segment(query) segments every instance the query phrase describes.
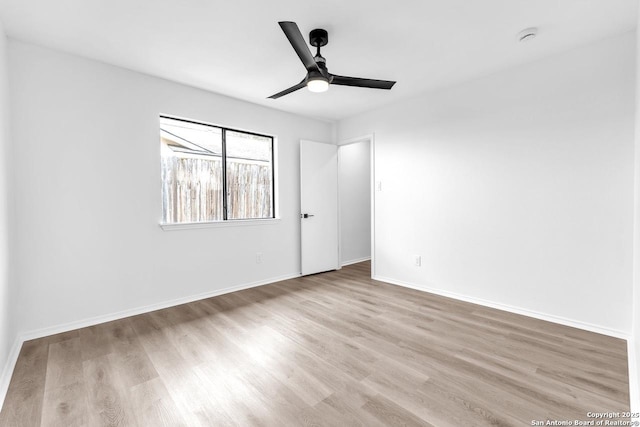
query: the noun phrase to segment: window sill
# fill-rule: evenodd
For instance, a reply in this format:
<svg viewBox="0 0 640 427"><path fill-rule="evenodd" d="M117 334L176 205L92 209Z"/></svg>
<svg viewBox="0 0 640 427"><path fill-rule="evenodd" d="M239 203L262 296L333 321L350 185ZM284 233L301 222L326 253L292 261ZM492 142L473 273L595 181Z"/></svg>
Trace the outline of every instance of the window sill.
<svg viewBox="0 0 640 427"><path fill-rule="evenodd" d="M164 231L168 231L189 229L212 228L246 226L254 226L273 225L280 222L280 218L270 218L268 219L235 220L226 221L206 222L184 223L166 224L160 223L159 225Z"/></svg>

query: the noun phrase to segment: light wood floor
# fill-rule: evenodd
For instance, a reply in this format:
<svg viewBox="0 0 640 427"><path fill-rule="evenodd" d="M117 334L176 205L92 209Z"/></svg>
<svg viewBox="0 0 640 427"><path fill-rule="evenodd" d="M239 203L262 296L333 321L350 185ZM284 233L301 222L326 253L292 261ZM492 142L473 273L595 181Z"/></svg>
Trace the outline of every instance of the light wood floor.
<svg viewBox="0 0 640 427"><path fill-rule="evenodd" d="M369 279L369 263L361 263L337 271L268 285L24 343L0 418L1 426L100 426L104 425L175 426L456 426L530 426L533 420L588 420L587 412L629 410L626 347L625 341L382 283Z"/></svg>

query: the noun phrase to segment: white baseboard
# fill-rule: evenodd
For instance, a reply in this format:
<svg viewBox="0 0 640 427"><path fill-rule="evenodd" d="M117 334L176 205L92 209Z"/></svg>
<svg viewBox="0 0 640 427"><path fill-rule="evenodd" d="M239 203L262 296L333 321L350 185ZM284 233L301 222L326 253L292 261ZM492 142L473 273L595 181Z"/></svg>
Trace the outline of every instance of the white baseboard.
<svg viewBox="0 0 640 427"><path fill-rule="evenodd" d="M627 341L628 345L628 361L630 397L630 411L633 413L640 414L640 386L639 377L640 373L638 363L638 355L637 353L634 339L631 338ZM640 421L640 417L635 417L634 421Z"/></svg>
<svg viewBox="0 0 640 427"><path fill-rule="evenodd" d="M12 347L7 361L0 377L0 410L2 409L11 378L23 343L29 340L103 323L166 308L246 289L257 287L277 282L300 277L300 274L292 274L230 287L196 295L181 298L118 312L31 331L19 334ZM632 412L640 412L640 385L638 381L638 369L635 348L633 341L626 333L568 319L475 298L383 277L373 276L375 280L472 303L560 324L570 326L627 340L628 344L630 396ZM364 258L343 263L343 266L371 259Z"/></svg>
<svg viewBox="0 0 640 427"><path fill-rule="evenodd" d="M13 372L15 367L22 344L26 341L69 331L98 324L146 313L187 303L221 295L237 291L261 286L302 276L298 273L296 274L291 274L245 284L233 286L204 293L190 296L113 313L94 317L31 331L20 333L16 339L13 346L0 378L0 409L2 408Z"/></svg>
<svg viewBox="0 0 640 427"><path fill-rule="evenodd" d="M342 262L341 266L343 267L345 266L371 260L371 257L369 256L367 257L365 257L351 260Z"/></svg>
<svg viewBox="0 0 640 427"><path fill-rule="evenodd" d="M379 276L374 276L373 279L391 284L413 289L476 304L534 318L589 331L629 341L630 335L625 332L571 319L530 310L468 296L433 288L427 286L419 285Z"/></svg>
<svg viewBox="0 0 640 427"><path fill-rule="evenodd" d="M640 370L640 366L638 366L638 357L632 336L624 332L570 319L538 312L467 296L462 295L450 292L379 276L374 276L373 279L387 283L455 299L530 317L605 335L626 340L627 346L629 377L630 401L630 412L640 414L640 384L639 380ZM633 419L640 422L640 417Z"/></svg>
<svg viewBox="0 0 640 427"><path fill-rule="evenodd" d="M16 337L13 345L10 351L8 358L2 371L2 375L0 378L0 410L1 412L4 403L14 369L22 346L23 341L20 337Z"/></svg>
<svg viewBox="0 0 640 427"><path fill-rule="evenodd" d="M221 289L181 298L131 309L81 320L26 332L19 334L23 341L39 338L107 322L171 307L225 294L233 292L269 284L302 276L298 273L266 279L246 284L237 285Z"/></svg>

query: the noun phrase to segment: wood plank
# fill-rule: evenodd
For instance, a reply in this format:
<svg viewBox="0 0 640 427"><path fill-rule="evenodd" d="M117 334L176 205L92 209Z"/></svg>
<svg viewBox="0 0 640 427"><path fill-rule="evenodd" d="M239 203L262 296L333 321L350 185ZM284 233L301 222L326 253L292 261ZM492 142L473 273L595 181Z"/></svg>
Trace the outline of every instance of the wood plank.
<svg viewBox="0 0 640 427"><path fill-rule="evenodd" d="M114 363L113 356L109 354L104 356L92 358L83 362L83 369L87 392L87 402L88 408L87 415L88 425L113 426L124 426L135 425L135 416L132 408L129 404L130 400L129 389L125 387L126 381L119 374L118 367Z"/></svg>
<svg viewBox="0 0 640 427"><path fill-rule="evenodd" d="M47 369L48 349L48 343L45 339L26 341L21 349L0 416L0 425L5 426L31 425L36 426L40 425L42 417L45 379Z"/></svg>
<svg viewBox="0 0 640 427"><path fill-rule="evenodd" d="M45 379L45 387L42 417L42 425L49 426L82 426L87 424L88 408L86 398L87 391L85 387L80 338L76 337L68 340L63 340L49 345L48 364Z"/></svg>
<svg viewBox="0 0 640 427"><path fill-rule="evenodd" d="M135 408L134 413L135 420L138 426L188 426L185 420L182 419L175 403L168 392L165 385L159 377L156 377L131 388L131 407Z"/></svg>

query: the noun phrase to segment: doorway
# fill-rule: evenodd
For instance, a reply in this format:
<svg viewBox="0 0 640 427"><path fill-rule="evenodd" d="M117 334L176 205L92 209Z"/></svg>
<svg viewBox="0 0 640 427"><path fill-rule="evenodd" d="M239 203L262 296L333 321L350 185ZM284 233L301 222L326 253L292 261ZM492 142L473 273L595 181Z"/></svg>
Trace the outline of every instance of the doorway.
<svg viewBox="0 0 640 427"><path fill-rule="evenodd" d="M343 266L368 260L372 260L372 274L373 270L372 250L373 246L373 201L374 197L373 188L373 136L365 136L340 143L338 150L338 177L339 199L340 237L340 264Z"/></svg>

